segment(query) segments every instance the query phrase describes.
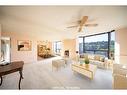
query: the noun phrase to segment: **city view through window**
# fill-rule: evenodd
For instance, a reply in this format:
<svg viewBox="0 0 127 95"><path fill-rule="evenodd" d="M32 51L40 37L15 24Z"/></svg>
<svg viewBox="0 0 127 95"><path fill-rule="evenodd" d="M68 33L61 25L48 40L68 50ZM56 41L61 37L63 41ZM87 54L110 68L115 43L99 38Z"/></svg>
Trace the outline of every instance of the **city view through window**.
<svg viewBox="0 0 127 95"><path fill-rule="evenodd" d="M92 54L97 54L105 56L105 57L114 58L114 46L115 36L115 32L110 32L106 33L100 34L89 36L79 37L79 54L85 53Z"/></svg>
<svg viewBox="0 0 127 95"><path fill-rule="evenodd" d="M61 50L61 41L57 41L53 43L53 50L55 54L60 54Z"/></svg>

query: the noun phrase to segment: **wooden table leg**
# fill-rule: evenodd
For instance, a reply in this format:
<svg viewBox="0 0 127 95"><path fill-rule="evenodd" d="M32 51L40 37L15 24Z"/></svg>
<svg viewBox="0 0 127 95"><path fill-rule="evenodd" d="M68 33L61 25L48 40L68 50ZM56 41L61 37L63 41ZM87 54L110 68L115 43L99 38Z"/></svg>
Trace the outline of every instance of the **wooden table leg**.
<svg viewBox="0 0 127 95"><path fill-rule="evenodd" d="M21 83L21 79L23 79L22 70L19 71L20 76L19 83L19 91L21 89L20 85Z"/></svg>
<svg viewBox="0 0 127 95"><path fill-rule="evenodd" d="M0 86L1 86L3 81L2 76L0 77L1 79Z"/></svg>

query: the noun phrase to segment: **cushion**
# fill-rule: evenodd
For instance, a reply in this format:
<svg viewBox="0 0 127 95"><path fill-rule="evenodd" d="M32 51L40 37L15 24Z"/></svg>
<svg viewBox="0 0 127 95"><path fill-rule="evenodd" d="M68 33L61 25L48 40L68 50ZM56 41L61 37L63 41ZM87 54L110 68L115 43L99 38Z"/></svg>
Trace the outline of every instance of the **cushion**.
<svg viewBox="0 0 127 95"><path fill-rule="evenodd" d="M100 61L103 62L105 61L105 57L100 57Z"/></svg>
<svg viewBox="0 0 127 95"><path fill-rule="evenodd" d="M95 54L94 59L100 61L100 55L96 55Z"/></svg>
<svg viewBox="0 0 127 95"><path fill-rule="evenodd" d="M94 60L94 55L90 54L92 55L90 55L87 57L91 60Z"/></svg>

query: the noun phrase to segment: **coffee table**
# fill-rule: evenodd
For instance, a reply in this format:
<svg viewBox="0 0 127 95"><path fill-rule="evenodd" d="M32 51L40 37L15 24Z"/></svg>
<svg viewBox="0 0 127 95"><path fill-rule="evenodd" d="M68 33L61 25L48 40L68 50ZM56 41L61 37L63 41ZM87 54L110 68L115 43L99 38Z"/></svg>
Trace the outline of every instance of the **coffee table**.
<svg viewBox="0 0 127 95"><path fill-rule="evenodd" d="M97 68L97 66L92 64L87 64L89 65L77 63L73 63L71 66L73 71L77 72L90 78L91 79L93 79Z"/></svg>

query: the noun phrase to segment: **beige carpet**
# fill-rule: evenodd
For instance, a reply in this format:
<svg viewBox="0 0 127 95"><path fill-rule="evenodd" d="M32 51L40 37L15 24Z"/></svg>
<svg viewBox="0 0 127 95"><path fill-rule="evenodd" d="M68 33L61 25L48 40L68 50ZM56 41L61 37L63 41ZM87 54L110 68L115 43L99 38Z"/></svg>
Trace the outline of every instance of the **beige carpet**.
<svg viewBox="0 0 127 95"><path fill-rule="evenodd" d="M97 69L94 79L95 80L90 80L90 79L82 75L77 73L73 73L73 72L70 67L71 62L69 62L68 66L64 68L64 67L58 70L58 71L54 69L52 72L52 66L51 64L53 59L57 59L58 57L55 58L47 59L42 61L36 62L38 63L25 64L24 67L23 74L24 78L21 83L21 89L112 89L112 74L110 70ZM17 72L6 76L4 76L3 81L3 83L1 87L0 85L0 89L18 89L18 87L19 73Z"/></svg>

